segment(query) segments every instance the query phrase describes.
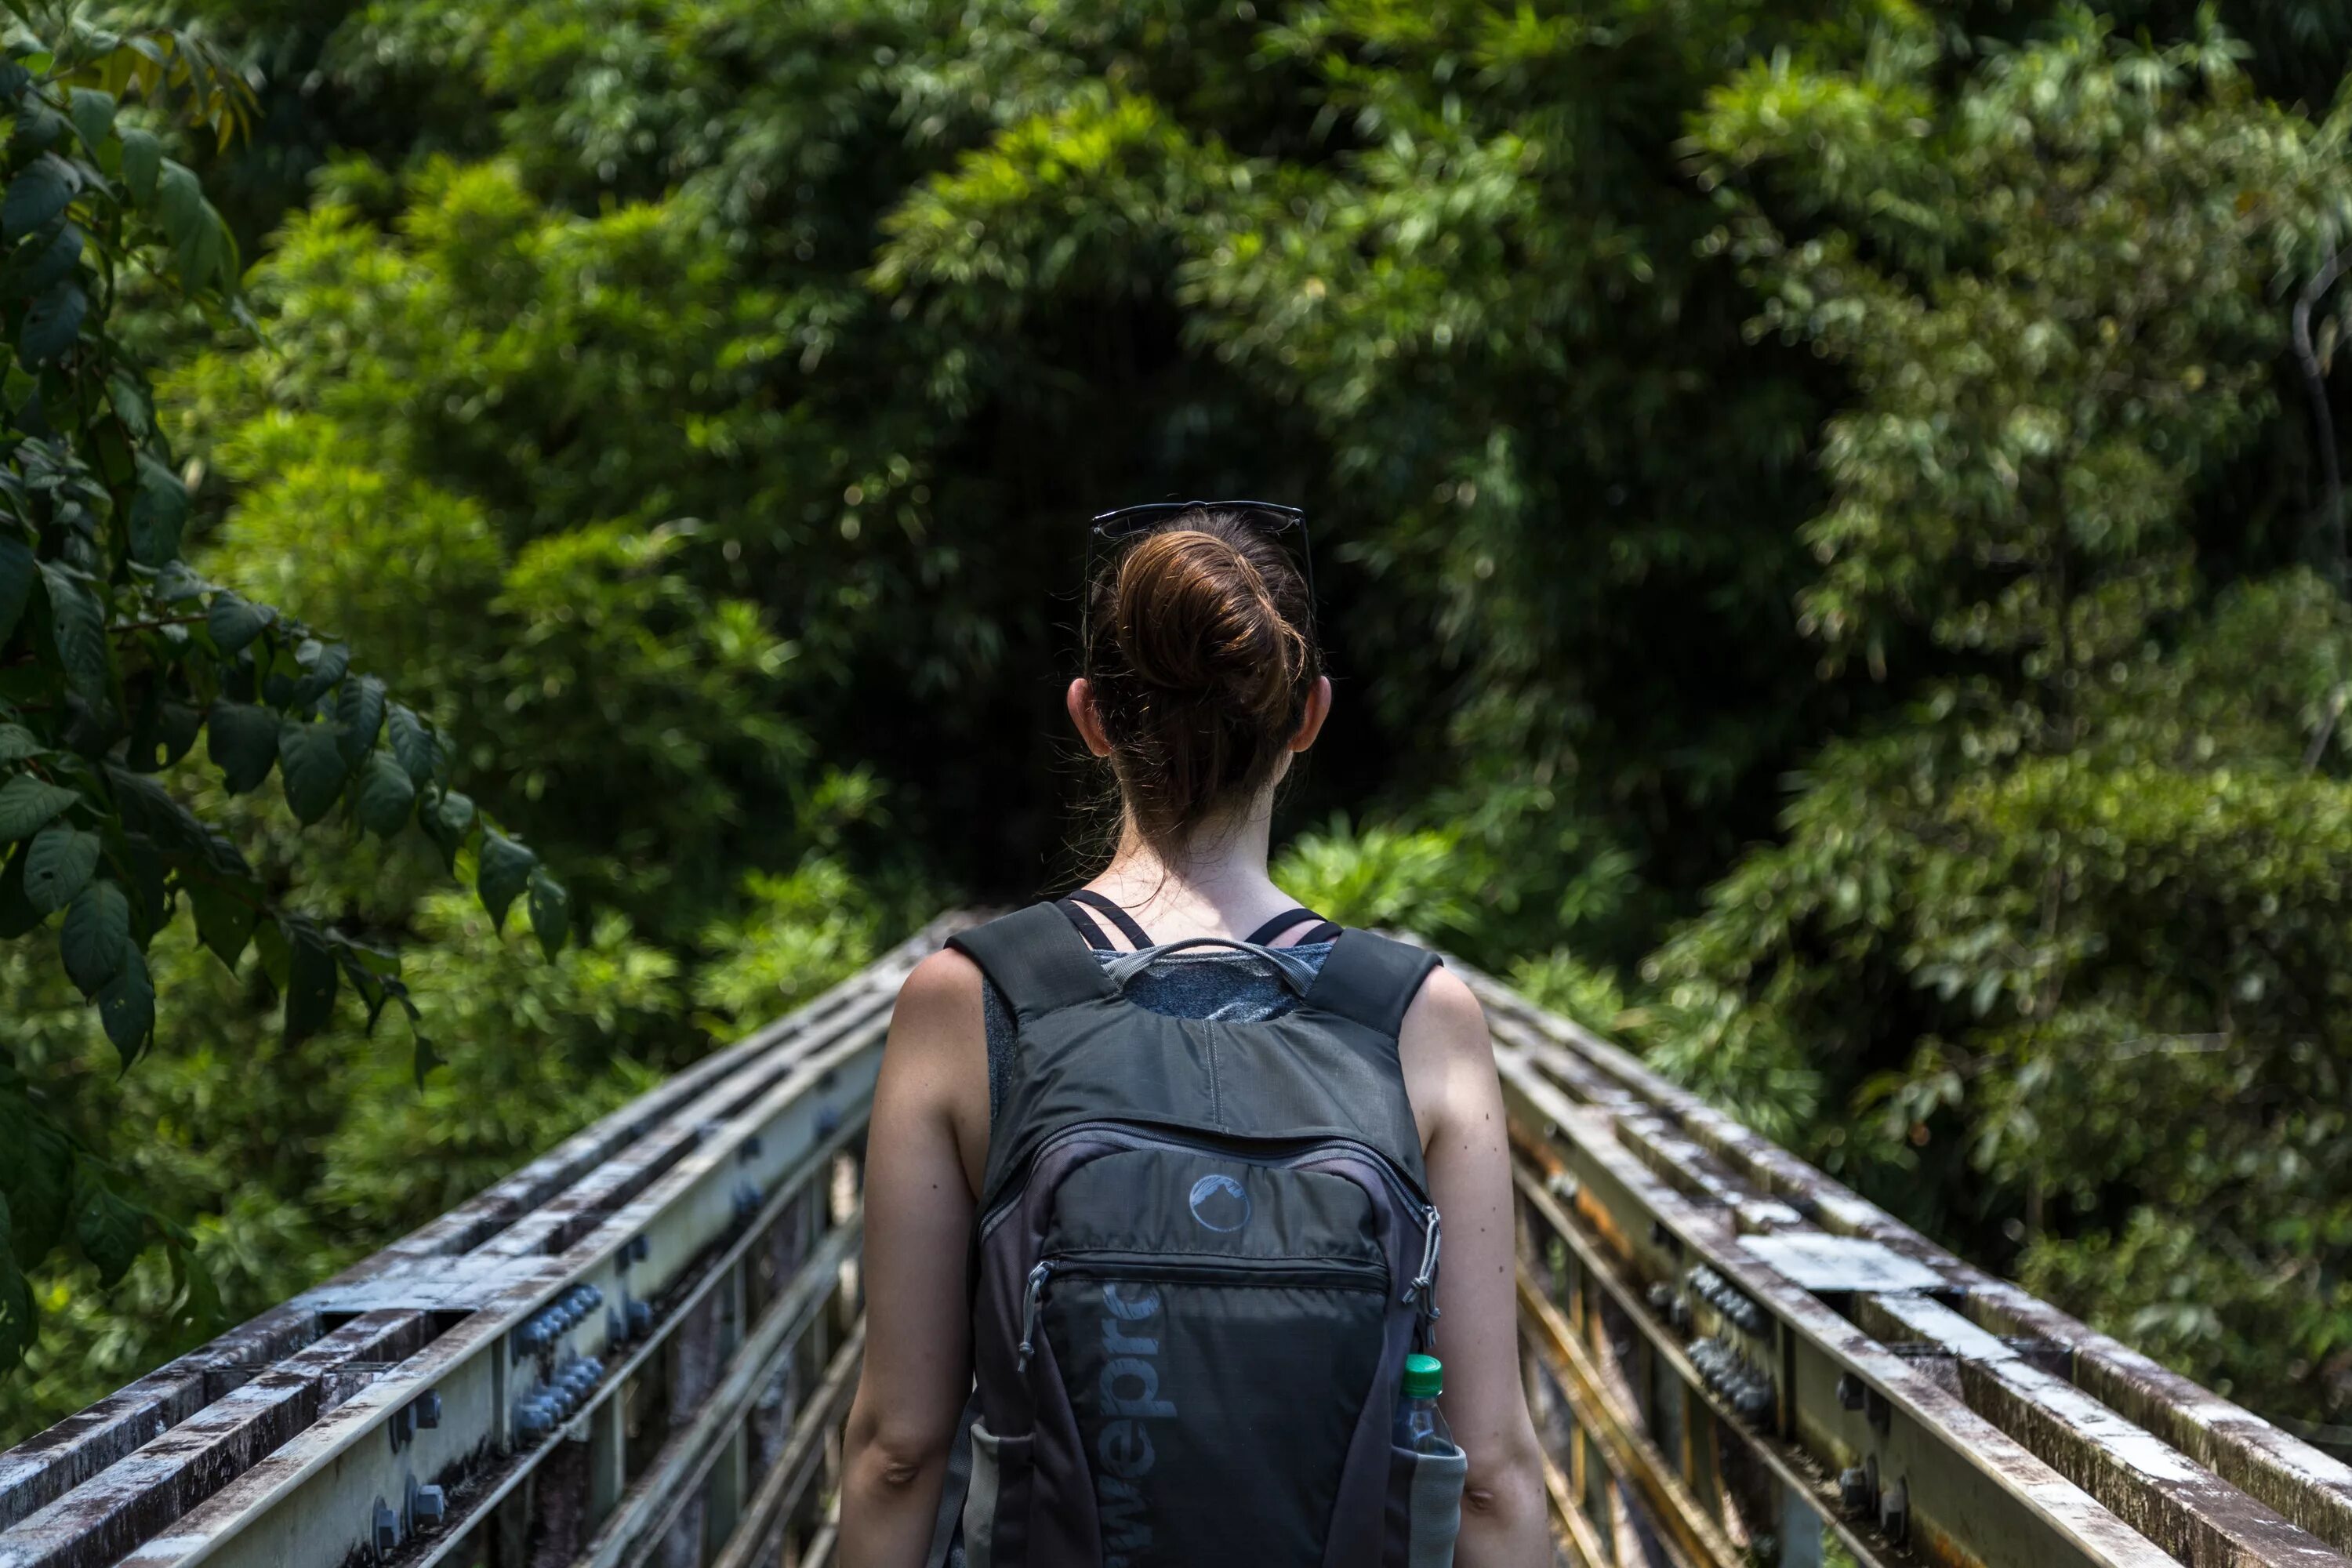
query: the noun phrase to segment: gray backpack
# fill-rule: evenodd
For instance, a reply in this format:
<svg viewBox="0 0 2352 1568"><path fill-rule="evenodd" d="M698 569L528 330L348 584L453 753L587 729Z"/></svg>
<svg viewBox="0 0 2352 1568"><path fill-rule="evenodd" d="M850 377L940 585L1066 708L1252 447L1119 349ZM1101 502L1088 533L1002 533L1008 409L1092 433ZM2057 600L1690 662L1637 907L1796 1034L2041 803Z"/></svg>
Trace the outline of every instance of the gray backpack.
<svg viewBox="0 0 2352 1568"><path fill-rule="evenodd" d="M1042 903L951 938L1002 990L1018 1022L1013 1080L995 1116L976 1240L974 1352L977 1387L961 1519L970 1568L1442 1568L1450 1562L1465 1461L1392 1448L1390 1436L1405 1356L1431 1340L1440 1235L1397 1056L1397 1027L1434 956L1364 931L1345 931L1317 974L1282 950L1258 949L1300 995L1294 1010L1259 1023L1166 1017L1127 1002L1122 982L1165 947L1103 964L1054 907Z"/></svg>

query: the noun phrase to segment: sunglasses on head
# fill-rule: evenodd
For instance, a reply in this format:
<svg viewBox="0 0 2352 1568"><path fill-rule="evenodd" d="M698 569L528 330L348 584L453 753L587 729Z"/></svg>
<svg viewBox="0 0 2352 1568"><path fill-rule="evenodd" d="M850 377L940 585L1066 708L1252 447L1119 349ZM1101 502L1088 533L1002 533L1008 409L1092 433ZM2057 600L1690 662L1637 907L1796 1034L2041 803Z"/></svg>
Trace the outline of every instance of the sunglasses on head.
<svg viewBox="0 0 2352 1568"><path fill-rule="evenodd" d="M1297 552L1311 610L1316 599L1306 512L1300 508L1252 500L1192 500L1141 503L1102 512L1092 517L1088 532L1082 605L1081 646L1087 636L1084 618L1092 595L1095 553L1097 546L1111 547L1187 514L1196 512L1235 514L1269 538L1285 542L1294 531L1297 537Z"/></svg>

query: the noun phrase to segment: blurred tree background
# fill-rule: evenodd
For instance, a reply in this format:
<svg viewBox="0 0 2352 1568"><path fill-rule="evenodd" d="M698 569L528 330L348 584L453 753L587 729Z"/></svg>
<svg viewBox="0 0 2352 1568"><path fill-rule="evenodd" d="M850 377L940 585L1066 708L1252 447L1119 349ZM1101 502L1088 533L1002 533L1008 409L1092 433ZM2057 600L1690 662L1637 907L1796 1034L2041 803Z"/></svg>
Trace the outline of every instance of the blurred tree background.
<svg viewBox="0 0 2352 1568"><path fill-rule="evenodd" d="M2352 1422L2352 629L2336 447L2352 431L2334 265L2352 231L2352 15L2326 0L189 0L115 17L184 26L254 86L250 136L159 127L241 247L246 321L127 274L110 330L144 361L183 479L193 569L338 638L438 731L451 778L564 877L572 942L551 952L453 889L430 835L300 834L286 804L184 775L306 920L393 952L441 1065L415 1088L404 1042L350 1004L297 1040L259 957L230 971L178 927L154 936L155 1045L128 1068L46 942L0 947L10 1047L27 1092L186 1239L143 1253L119 1284L79 1253L35 1271L40 1337L0 1394L10 1435L31 1431L207 1334L181 1254L205 1263L231 1321L388 1241L686 1059L824 986L949 900L1025 898L1079 873L1092 782L1060 733L1084 515L1163 494L1264 494L1310 508L1341 707L1283 814L1285 885L1339 918L1414 925L1652 1058L1909 1220L2269 1415Z"/></svg>

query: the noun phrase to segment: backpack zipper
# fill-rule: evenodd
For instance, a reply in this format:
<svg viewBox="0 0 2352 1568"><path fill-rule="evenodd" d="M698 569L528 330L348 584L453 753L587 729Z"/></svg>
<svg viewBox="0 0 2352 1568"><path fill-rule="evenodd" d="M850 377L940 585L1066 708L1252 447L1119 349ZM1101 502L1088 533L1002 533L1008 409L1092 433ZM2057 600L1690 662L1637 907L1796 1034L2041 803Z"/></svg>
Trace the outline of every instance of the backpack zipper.
<svg viewBox="0 0 2352 1568"><path fill-rule="evenodd" d="M1395 1171L1386 1153L1361 1141L1339 1134L1303 1134L1301 1140L1315 1142L1319 1148L1279 1160L1252 1160L1209 1140L1173 1131L1141 1133L1108 1121L1081 1122L1057 1131L1039 1144L1024 1162L1031 1168L1055 1148L1085 1136L1103 1136L1131 1149L1164 1143L1226 1155L1263 1168L1290 1168L1313 1158L1321 1149L1342 1148L1359 1152L1378 1173L1405 1212L1425 1215L1424 1272L1434 1271L1434 1250L1435 1209ZM1018 1204L1018 1194L1002 1199L983 1216L979 1234L984 1241Z"/></svg>
<svg viewBox="0 0 2352 1568"><path fill-rule="evenodd" d="M1241 1277L1258 1286L1325 1285L1339 1289L1374 1290L1381 1289L1387 1276L1384 1263L1335 1259L1199 1258L1177 1265L1142 1255L1088 1254L1042 1259L1028 1274L1015 1370L1024 1372L1034 1353L1038 1317L1046 1284L1055 1275L1145 1280L1170 1283L1223 1283Z"/></svg>

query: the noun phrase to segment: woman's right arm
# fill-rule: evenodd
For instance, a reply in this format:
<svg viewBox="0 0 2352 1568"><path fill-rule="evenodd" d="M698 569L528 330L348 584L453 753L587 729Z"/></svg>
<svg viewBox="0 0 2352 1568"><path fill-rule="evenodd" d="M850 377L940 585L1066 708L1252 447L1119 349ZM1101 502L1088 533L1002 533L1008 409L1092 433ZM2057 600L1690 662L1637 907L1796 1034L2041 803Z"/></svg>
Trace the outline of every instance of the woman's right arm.
<svg viewBox="0 0 2352 1568"><path fill-rule="evenodd" d="M983 1139L987 1089L981 972L964 954L948 949L923 961L909 975L897 1002L876 1090L866 1167L864 1268L867 1335L860 1380L845 1428L840 1543L845 1568L920 1568L927 1552L955 1429L971 1385L967 1267L974 1200L959 1132L976 1103Z"/></svg>
<svg viewBox="0 0 2352 1568"><path fill-rule="evenodd" d="M1399 1041L1410 1094L1423 1126L1429 1191L1444 1219L1436 1351L1445 1367L1441 1408L1469 1462L1455 1560L1460 1568L1548 1568L1552 1557L1541 1457L1521 1381L1518 1350L1513 1195L1505 1109L1486 1019L1475 996L1458 977L1442 968L1432 973L1405 1016Z"/></svg>

